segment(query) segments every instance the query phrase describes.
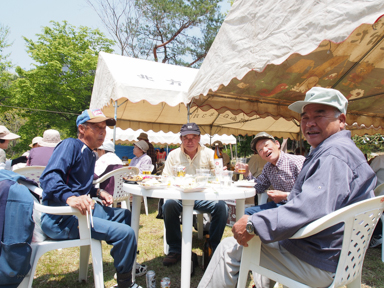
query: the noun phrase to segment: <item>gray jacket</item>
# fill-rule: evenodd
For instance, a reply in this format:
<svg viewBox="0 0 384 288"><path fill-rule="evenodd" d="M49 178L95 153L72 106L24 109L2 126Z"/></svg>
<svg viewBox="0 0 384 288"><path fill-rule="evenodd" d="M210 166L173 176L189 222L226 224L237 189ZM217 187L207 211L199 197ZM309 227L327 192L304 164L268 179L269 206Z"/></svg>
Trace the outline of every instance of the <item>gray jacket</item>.
<svg viewBox="0 0 384 288"><path fill-rule="evenodd" d="M274 209L262 211L251 216L256 232L264 243L279 241L282 246L298 258L314 266L327 271L335 272L340 254L343 229L342 225L337 225L305 239L297 239L293 240L287 239L301 228L311 222L341 208L359 201L374 197L373 190L376 184L376 175L369 166L364 156L351 139L349 131L343 130L329 137L314 149L305 161L302 169L288 198L287 204Z"/></svg>

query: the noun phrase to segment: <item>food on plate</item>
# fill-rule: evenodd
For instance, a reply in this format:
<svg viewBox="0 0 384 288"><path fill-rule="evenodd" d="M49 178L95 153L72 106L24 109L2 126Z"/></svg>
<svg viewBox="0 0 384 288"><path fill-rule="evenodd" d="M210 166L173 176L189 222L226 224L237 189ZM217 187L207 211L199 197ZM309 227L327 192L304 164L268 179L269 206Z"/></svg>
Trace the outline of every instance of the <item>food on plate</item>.
<svg viewBox="0 0 384 288"><path fill-rule="evenodd" d="M124 180L134 182L139 182L143 180L142 176L138 175L131 175L127 177L124 177Z"/></svg>
<svg viewBox="0 0 384 288"><path fill-rule="evenodd" d="M140 184L141 186L145 186L148 187L161 185L162 183L155 178L145 178L147 179L143 179L143 180Z"/></svg>

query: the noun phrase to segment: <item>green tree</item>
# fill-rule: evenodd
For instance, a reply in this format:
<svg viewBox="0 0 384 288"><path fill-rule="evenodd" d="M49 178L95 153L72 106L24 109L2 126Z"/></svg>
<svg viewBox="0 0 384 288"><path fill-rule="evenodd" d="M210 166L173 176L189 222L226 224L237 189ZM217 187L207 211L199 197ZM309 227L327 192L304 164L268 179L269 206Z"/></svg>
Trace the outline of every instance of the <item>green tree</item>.
<svg viewBox="0 0 384 288"><path fill-rule="evenodd" d="M61 23L51 21L51 27L43 27L43 33L38 35L37 41L25 38L28 53L35 62L35 68L27 71L17 66L16 71L20 78L15 81L15 96L12 103L16 106L30 108L24 110L20 108L20 115L28 119L26 123L20 128L19 133L22 137L15 149L20 151L26 148L26 144L29 144L32 138L38 135L42 135L43 131L50 128L59 130L63 137L76 136L76 128L75 123L76 117L89 106L99 51L112 52L113 41L108 39L98 30L92 30L87 27L75 27L70 25L65 21Z"/></svg>
<svg viewBox="0 0 384 288"><path fill-rule="evenodd" d="M165 63L187 66L199 67L207 53L225 17L220 12L220 0L104 0L93 1L86 0L97 12L105 25L118 44L122 55L126 55L138 58L151 59Z"/></svg>
<svg viewBox="0 0 384 288"><path fill-rule="evenodd" d="M8 60L9 54L4 54L4 50L12 45L12 44L8 42L8 37L10 32L9 27L0 24L0 103L4 105L4 102L10 97L10 93L9 88L11 83L14 79L14 75L8 71L12 66L11 62Z"/></svg>

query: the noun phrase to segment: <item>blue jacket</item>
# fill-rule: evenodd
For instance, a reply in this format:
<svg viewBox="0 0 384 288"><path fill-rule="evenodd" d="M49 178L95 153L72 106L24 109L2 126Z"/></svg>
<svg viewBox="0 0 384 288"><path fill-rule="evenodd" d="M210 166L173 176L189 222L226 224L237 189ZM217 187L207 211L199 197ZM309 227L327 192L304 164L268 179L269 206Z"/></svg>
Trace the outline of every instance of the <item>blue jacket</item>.
<svg viewBox="0 0 384 288"><path fill-rule="evenodd" d="M7 287L17 287L31 268L30 264L31 252L32 252L31 245L34 227L34 222L32 217L34 200L32 195L26 187L17 183L18 179L24 177L11 171L5 170L0 170L0 262L0 286Z"/></svg>

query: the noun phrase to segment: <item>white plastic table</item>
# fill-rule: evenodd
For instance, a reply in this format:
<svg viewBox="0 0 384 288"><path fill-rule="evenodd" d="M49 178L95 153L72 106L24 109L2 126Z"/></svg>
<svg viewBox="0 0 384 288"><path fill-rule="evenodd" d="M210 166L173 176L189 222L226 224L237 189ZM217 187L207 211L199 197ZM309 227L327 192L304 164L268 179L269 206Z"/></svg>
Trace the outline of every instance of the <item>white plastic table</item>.
<svg viewBox="0 0 384 288"><path fill-rule="evenodd" d="M236 200L236 220L239 220L243 216L245 208L245 199L255 195L255 189L251 188L237 187L233 186L225 189L220 187L220 185L213 185L200 192L183 192L174 188L154 189L146 190L138 185L123 183L123 189L128 193L133 194L131 221L131 226L135 233L137 242L138 240L139 224L140 217L141 199L142 196L157 198L174 199L178 199L182 200L183 206L182 221L183 225L182 234L182 246L181 269L181 287L190 287L191 256L192 242L193 212L194 200L227 200L229 199ZM135 281L135 273L133 273L133 278ZM132 271L136 271L134 266Z"/></svg>

